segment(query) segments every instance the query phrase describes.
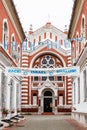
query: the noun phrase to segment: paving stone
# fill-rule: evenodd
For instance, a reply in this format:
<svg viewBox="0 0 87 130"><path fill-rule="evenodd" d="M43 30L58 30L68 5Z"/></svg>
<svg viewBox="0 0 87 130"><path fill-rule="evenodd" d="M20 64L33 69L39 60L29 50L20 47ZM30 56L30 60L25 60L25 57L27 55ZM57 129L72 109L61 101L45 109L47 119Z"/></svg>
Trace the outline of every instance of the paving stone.
<svg viewBox="0 0 87 130"><path fill-rule="evenodd" d="M81 125L75 121L70 118L70 116L52 115L28 115L30 116L26 116L26 121L23 121L14 126L9 128L5 128L5 130L87 130L86 128L85 128Z"/></svg>

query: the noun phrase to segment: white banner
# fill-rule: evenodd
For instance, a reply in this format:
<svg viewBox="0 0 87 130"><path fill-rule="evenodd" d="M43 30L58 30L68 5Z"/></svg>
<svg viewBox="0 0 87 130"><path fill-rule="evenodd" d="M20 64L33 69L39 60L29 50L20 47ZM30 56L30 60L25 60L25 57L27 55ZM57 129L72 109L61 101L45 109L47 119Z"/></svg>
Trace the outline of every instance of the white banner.
<svg viewBox="0 0 87 130"><path fill-rule="evenodd" d="M7 67L6 69L6 73L10 74L8 75L22 76L79 76L80 72L79 66L74 66L76 67L71 67L57 68L53 68L55 69L51 68L47 69L40 68L36 69L38 68L28 68L30 69L26 68L22 68L12 67Z"/></svg>

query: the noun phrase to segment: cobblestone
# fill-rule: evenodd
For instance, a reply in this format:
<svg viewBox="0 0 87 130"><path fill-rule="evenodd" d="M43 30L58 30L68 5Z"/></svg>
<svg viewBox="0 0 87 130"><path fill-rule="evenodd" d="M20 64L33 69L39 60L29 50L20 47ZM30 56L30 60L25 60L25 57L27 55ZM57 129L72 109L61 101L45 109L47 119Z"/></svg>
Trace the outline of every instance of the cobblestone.
<svg viewBox="0 0 87 130"><path fill-rule="evenodd" d="M87 130L87 128L84 128L83 125L82 125L78 123L74 120L71 119L70 116L53 115L48 115L50 116L44 115L28 115L30 116L26 116L26 120L19 122L21 123L16 124L12 127L6 128L3 130Z"/></svg>

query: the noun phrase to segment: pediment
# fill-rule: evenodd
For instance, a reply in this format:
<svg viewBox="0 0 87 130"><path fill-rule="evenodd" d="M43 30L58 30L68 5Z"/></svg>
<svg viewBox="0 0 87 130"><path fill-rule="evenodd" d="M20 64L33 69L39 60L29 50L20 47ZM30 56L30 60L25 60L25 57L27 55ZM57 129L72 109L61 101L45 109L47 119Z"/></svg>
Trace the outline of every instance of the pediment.
<svg viewBox="0 0 87 130"><path fill-rule="evenodd" d="M46 88L44 87L49 88L57 88L56 84L54 85L48 78L47 80L40 84L39 83L39 87L38 85L39 89Z"/></svg>
<svg viewBox="0 0 87 130"><path fill-rule="evenodd" d="M44 92L43 91L47 89L47 90L50 89L55 93L55 96L57 96L57 93L58 87L52 83L48 78L44 83L39 85L38 88L39 96L42 96L40 95Z"/></svg>
<svg viewBox="0 0 87 130"><path fill-rule="evenodd" d="M52 82L48 79L43 83L42 87L43 86L48 87L53 86Z"/></svg>

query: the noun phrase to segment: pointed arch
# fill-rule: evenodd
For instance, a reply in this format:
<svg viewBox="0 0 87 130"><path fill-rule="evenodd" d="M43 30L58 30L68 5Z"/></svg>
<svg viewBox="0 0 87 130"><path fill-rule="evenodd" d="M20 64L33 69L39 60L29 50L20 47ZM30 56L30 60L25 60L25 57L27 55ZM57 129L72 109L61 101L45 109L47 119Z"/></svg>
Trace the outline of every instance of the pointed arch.
<svg viewBox="0 0 87 130"><path fill-rule="evenodd" d="M85 35L86 30L85 23L85 15L82 15L81 28L81 36L84 37L85 37L86 33Z"/></svg>
<svg viewBox="0 0 87 130"><path fill-rule="evenodd" d="M4 48L6 49L4 50L8 50L8 46L9 38L9 28L7 19L4 19L3 22L3 40L2 38Z"/></svg>

